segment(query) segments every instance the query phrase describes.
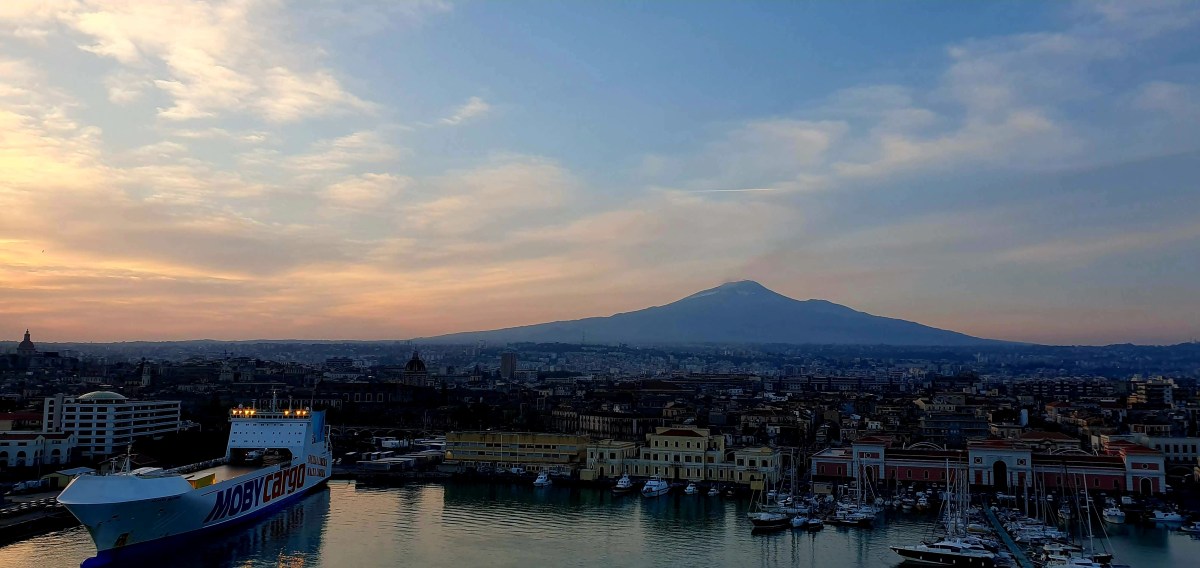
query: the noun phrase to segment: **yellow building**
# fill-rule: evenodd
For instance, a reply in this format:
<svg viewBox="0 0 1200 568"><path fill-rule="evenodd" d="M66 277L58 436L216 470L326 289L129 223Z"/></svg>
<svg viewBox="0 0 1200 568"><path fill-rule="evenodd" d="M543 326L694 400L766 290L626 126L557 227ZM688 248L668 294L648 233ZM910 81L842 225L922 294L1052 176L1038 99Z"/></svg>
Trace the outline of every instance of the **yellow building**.
<svg viewBox="0 0 1200 568"><path fill-rule="evenodd" d="M507 469L518 467L531 472L546 470L566 472L583 466L590 438L584 436L546 433L473 431L447 433L445 465L472 468L490 467Z"/></svg>
<svg viewBox="0 0 1200 568"><path fill-rule="evenodd" d="M610 477L618 477L627 473L633 474L629 469L629 462L637 458L638 454L638 445L634 442L606 439L589 445L587 449L587 468L581 471L581 479L589 481L599 478Z"/></svg>
<svg viewBox="0 0 1200 568"><path fill-rule="evenodd" d="M707 428L687 427L659 427L654 434L647 434L647 444L641 448L639 459L627 460L625 465L631 475L642 477L659 476L669 480L708 482L748 485L755 481L775 482L780 478L781 458L778 452L769 448L756 448L727 450L724 436L711 434Z"/></svg>

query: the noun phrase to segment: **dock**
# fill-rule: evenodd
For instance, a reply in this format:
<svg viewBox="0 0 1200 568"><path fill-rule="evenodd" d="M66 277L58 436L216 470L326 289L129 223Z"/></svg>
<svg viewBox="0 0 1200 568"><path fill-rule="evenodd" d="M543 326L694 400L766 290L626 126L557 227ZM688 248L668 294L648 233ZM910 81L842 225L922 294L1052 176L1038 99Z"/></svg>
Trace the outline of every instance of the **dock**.
<svg viewBox="0 0 1200 568"><path fill-rule="evenodd" d="M984 506L983 510L986 517L993 527L997 535L1013 557L1017 564L1021 568L1036 568L1023 549L1019 547L1008 532L1000 522L990 507Z"/></svg>

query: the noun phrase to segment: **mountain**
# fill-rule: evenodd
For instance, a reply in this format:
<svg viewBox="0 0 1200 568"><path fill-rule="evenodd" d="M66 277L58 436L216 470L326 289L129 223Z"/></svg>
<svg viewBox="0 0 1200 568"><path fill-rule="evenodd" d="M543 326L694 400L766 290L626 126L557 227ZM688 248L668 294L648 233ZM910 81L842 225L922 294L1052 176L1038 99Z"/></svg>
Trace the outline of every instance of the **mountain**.
<svg viewBox="0 0 1200 568"><path fill-rule="evenodd" d="M1006 342L979 338L903 320L876 316L823 300L800 301L781 295L753 281L739 281L703 291L669 304L610 316L547 323L487 331L467 332L419 339L424 342L473 343L481 340L492 343L535 342L659 344L704 343L742 344L833 344L954 346L975 345L998 345Z"/></svg>

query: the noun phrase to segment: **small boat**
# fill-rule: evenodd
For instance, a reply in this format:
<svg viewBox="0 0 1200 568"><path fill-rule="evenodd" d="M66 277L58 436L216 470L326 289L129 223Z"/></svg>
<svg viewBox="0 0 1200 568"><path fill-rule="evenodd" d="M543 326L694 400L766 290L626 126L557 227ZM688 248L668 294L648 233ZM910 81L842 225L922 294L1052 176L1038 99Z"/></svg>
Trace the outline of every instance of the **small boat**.
<svg viewBox="0 0 1200 568"><path fill-rule="evenodd" d="M712 497L719 496L720 492L718 488L715 485L708 490L707 495L708 497Z"/></svg>
<svg viewBox="0 0 1200 568"><path fill-rule="evenodd" d="M1182 523L1184 520L1183 516L1174 511L1167 511L1155 510L1152 514L1151 521L1158 523Z"/></svg>
<svg viewBox="0 0 1200 568"><path fill-rule="evenodd" d="M546 487L552 485L552 481L546 471L541 471L538 475L532 484L536 487Z"/></svg>
<svg viewBox="0 0 1200 568"><path fill-rule="evenodd" d="M769 529L780 529L788 527L791 521L787 514L763 511L749 515L749 519L756 530Z"/></svg>
<svg viewBox="0 0 1200 568"><path fill-rule="evenodd" d="M1188 525L1182 526L1178 529L1180 532L1190 534L1200 534L1200 521L1196 521Z"/></svg>
<svg viewBox="0 0 1200 568"><path fill-rule="evenodd" d="M623 494L631 492L633 489L633 482L627 474L621 477L611 491L615 494Z"/></svg>
<svg viewBox="0 0 1200 568"><path fill-rule="evenodd" d="M1124 524L1126 516L1122 510L1113 504L1103 510L1102 514L1104 521L1105 521L1111 524Z"/></svg>
<svg viewBox="0 0 1200 568"><path fill-rule="evenodd" d="M509 469L509 473L516 475L522 475L526 472L525 471L524 469L518 466L514 466Z"/></svg>
<svg viewBox="0 0 1200 568"><path fill-rule="evenodd" d="M791 526L796 529L812 531L822 530L824 524L821 519L814 517L808 517L800 514L799 516L793 517L791 521Z"/></svg>
<svg viewBox="0 0 1200 568"><path fill-rule="evenodd" d="M915 507L918 511L926 511L929 507L929 501L927 497L922 495L916 500Z"/></svg>
<svg viewBox="0 0 1200 568"><path fill-rule="evenodd" d="M670 488L669 484L658 476L654 476L648 481L644 485L641 491L642 495L649 498L657 497L665 494L669 492Z"/></svg>
<svg viewBox="0 0 1200 568"><path fill-rule="evenodd" d="M687 486L684 491L686 495L695 495L699 493L699 489L695 483L691 481Z"/></svg>

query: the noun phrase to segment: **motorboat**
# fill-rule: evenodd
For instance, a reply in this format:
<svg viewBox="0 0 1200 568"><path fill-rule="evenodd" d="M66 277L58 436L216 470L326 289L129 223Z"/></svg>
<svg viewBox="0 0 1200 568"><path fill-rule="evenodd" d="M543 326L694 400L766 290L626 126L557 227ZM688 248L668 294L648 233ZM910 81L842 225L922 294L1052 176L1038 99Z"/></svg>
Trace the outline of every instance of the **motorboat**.
<svg viewBox="0 0 1200 568"><path fill-rule="evenodd" d="M517 475L521 475L525 474L525 470L521 467L517 466L512 466L508 471L512 474Z"/></svg>
<svg viewBox="0 0 1200 568"><path fill-rule="evenodd" d="M908 546L894 546L890 547L894 552L907 559L929 564L944 566L983 568L991 568L995 566L995 554L987 550L969 543L953 540L945 540L929 544L924 543Z"/></svg>
<svg viewBox="0 0 1200 568"><path fill-rule="evenodd" d="M623 494L631 492L633 489L633 482L627 474L621 477L611 491L615 494Z"/></svg>
<svg viewBox="0 0 1200 568"><path fill-rule="evenodd" d="M1184 526L1181 526L1178 530L1183 533L1192 534L1200 534L1200 521L1196 521Z"/></svg>
<svg viewBox="0 0 1200 568"><path fill-rule="evenodd" d="M1113 504L1104 509L1102 512L1102 516L1105 521L1112 524L1122 524L1125 522L1126 514L1118 507Z"/></svg>
<svg viewBox="0 0 1200 568"><path fill-rule="evenodd" d="M657 476L654 476L644 484L641 490L642 496L650 498L657 497L665 494L669 492L670 488L669 484L664 480Z"/></svg>
<svg viewBox="0 0 1200 568"><path fill-rule="evenodd" d="M707 493L707 497L712 497L719 496L720 492L719 488L715 486L711 486Z"/></svg>
<svg viewBox="0 0 1200 568"><path fill-rule="evenodd" d="M686 495L695 495L699 493L699 489L695 483L691 481L687 486L684 491Z"/></svg>
<svg viewBox="0 0 1200 568"><path fill-rule="evenodd" d="M549 476L548 472L542 470L538 475L532 484L536 487L546 487L552 485L553 482Z"/></svg>
<svg viewBox="0 0 1200 568"><path fill-rule="evenodd" d="M802 515L798 515L791 519L791 526L796 529L815 531L820 530L825 525L821 519L814 517L810 517Z"/></svg>
<svg viewBox="0 0 1200 568"><path fill-rule="evenodd" d="M927 496L922 495L916 500L915 505L916 510L921 511L927 510L929 507L929 501Z"/></svg>
<svg viewBox="0 0 1200 568"><path fill-rule="evenodd" d="M1158 523L1182 523L1184 520L1183 516L1177 512L1173 511L1154 510L1150 519L1152 521Z"/></svg>

